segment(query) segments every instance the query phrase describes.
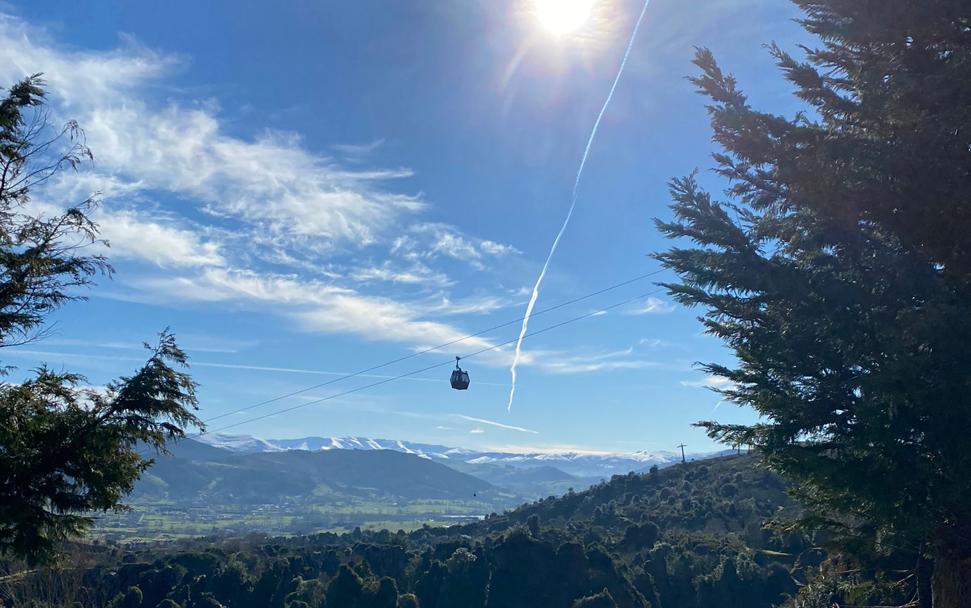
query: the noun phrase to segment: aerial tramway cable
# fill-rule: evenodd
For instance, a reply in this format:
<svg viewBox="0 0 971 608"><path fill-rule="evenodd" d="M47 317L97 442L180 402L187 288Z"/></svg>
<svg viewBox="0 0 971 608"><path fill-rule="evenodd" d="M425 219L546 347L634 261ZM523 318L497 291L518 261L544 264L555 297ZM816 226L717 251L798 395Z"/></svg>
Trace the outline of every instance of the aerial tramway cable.
<svg viewBox="0 0 971 608"><path fill-rule="evenodd" d="M524 319L522 317L473 333L439 345L428 348L355 372L346 374L330 380L221 414L204 421L208 424L226 417L231 416L255 409L295 396L380 369L465 341L520 322ZM664 270L658 270L640 275L573 299L549 307L533 313L533 317L539 316L643 280L659 274Z"/></svg>
<svg viewBox="0 0 971 608"><path fill-rule="evenodd" d="M280 410L221 427L206 433L216 433L269 418L281 414L290 412L389 383L448 365L452 365L455 360L450 360L433 364L416 370L364 385ZM619 302L529 333L522 337L524 339L545 333L582 320L596 316L663 291L659 288ZM487 347L461 357L463 359L471 358L507 345L516 343L519 338L515 338L492 346Z"/></svg>

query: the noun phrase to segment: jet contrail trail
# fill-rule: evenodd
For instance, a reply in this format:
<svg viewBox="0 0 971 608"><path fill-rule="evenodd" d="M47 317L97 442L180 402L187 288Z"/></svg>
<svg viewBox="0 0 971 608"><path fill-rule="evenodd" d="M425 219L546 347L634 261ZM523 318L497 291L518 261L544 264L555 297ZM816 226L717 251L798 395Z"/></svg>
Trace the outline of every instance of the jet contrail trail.
<svg viewBox="0 0 971 608"><path fill-rule="evenodd" d="M521 354L521 344L527 332L529 320L533 309L538 298L540 288L560 241L572 218L577 202L579 186L588 157L603 117L612 100L613 95L622 76L642 22L651 0L645 0L643 7L636 22L630 39L616 75L605 101L597 117L586 145L578 170L572 194L572 201L564 221L558 233L553 242L551 249L534 286L523 320L520 334L516 344L513 362L510 368L511 382L507 411L511 412L516 388L517 368Z"/></svg>

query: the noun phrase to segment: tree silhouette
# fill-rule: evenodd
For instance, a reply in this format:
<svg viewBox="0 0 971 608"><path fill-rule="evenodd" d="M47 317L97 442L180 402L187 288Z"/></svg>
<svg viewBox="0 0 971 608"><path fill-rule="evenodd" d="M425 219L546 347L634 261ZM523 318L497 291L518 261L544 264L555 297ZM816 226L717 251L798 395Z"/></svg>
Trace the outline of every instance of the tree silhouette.
<svg viewBox="0 0 971 608"><path fill-rule="evenodd" d="M722 72L709 50L699 50L696 61L703 74L693 80L713 104L709 108L716 141L724 150L715 155L719 174L730 179L729 202L717 203L692 177L672 181L674 221L658 223L665 235L694 243L656 256L681 276L681 283L666 285L680 303L704 307L706 329L734 349L737 365L708 364L704 369L731 382L721 393L734 402L755 407L761 422L748 426L702 422L711 436L730 444L755 445L772 466L796 480L798 496L820 516L806 523L828 524L853 535L862 551L892 546L929 551L936 559L935 606L971 606L971 457L966 436L971 427L971 259L968 234L971 229L971 45L969 4L952 0L796 0L807 16L801 23L823 41L803 62L772 46L781 70L811 110L789 119L753 110L733 77Z"/></svg>
<svg viewBox="0 0 971 608"><path fill-rule="evenodd" d="M0 527L0 553L10 553L35 562L50 558L59 541L82 534L92 523L90 512L122 509L121 501L152 461L139 454L140 447L162 452L167 442L184 436L185 428L202 425L192 411L196 407L195 386L190 377L178 369L187 365L187 357L167 330L150 349L147 363L138 371L109 384L103 392L86 389L81 375L41 369L19 384L0 384ZM57 131L48 127L41 80L35 76L16 84L0 104L0 348L16 345L41 337L47 315L65 303L80 298L73 290L90 284L93 274L111 271L105 258L86 249L98 241L98 228L86 215L95 202L91 199L48 218L28 213L31 190L90 155L76 123Z"/></svg>

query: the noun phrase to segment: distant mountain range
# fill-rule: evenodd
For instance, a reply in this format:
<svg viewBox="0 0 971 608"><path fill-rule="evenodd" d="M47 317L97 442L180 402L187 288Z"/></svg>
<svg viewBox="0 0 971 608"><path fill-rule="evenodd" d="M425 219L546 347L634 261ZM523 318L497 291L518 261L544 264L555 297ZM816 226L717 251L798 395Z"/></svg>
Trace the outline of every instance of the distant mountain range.
<svg viewBox="0 0 971 608"><path fill-rule="evenodd" d="M496 495L495 488L487 481L417 455L388 450L271 450L260 452L236 452L220 447L186 439L171 446L169 455L158 456L136 486L135 497L141 499L161 499L184 503L278 504L293 500L323 504L353 500L403 501L468 499L474 495L487 499Z"/></svg>
<svg viewBox="0 0 971 608"><path fill-rule="evenodd" d="M639 451L628 453L542 452L510 452L484 451L396 440L359 437L310 437L295 439L263 439L245 435L206 434L192 437L195 441L217 448L245 454L270 452L351 450L357 451L387 450L409 454L444 464L475 475L477 468L481 469L483 478L496 477L496 469L541 469L565 482L574 479L598 480L616 474L625 474L632 471L644 471L655 465L662 467L681 461L680 453L664 451ZM689 454L688 459L704 459L718 454Z"/></svg>
<svg viewBox="0 0 971 608"><path fill-rule="evenodd" d="M197 534L259 532L293 534L367 526L413 526L419 523L468 521L533 500L584 489L611 476L680 462L680 456L669 452L617 454L510 452L482 451L394 440L353 437L314 437L281 440L256 438L251 436L206 434L178 441L142 475L131 497L131 511L102 518L98 527L107 538L165 538Z"/></svg>

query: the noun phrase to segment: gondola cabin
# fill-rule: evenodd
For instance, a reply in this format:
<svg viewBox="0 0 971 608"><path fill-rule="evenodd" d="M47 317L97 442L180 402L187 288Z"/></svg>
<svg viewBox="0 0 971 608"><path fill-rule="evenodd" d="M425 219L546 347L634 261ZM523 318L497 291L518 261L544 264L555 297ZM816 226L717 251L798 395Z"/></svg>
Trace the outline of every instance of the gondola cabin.
<svg viewBox="0 0 971 608"><path fill-rule="evenodd" d="M450 383L452 388L456 390L468 390L470 383L469 373L466 371L461 369L459 365L460 357L456 357L456 368L451 372Z"/></svg>

